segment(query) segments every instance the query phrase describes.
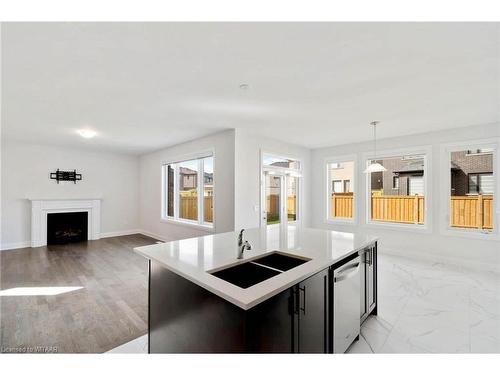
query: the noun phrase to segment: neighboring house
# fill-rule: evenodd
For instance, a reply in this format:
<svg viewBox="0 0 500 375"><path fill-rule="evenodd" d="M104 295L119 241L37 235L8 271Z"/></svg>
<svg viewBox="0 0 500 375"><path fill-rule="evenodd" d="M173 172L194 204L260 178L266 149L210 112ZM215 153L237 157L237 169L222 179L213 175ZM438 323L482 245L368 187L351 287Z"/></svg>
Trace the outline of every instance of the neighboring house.
<svg viewBox="0 0 500 375"><path fill-rule="evenodd" d="M422 158L415 161L409 162L395 171L392 177L392 191L398 191L398 195L424 195L424 181L423 177L424 173L424 163Z"/></svg>
<svg viewBox="0 0 500 375"><path fill-rule="evenodd" d="M197 182L197 171L184 167L180 167L179 172L180 181L179 190L182 191L196 189L198 185ZM213 173L209 173L205 172L204 177L205 195L208 196L212 195L213 189Z"/></svg>
<svg viewBox="0 0 500 375"><path fill-rule="evenodd" d="M372 190L382 191L383 195L424 195L424 178L423 180L424 170L423 159L410 159L392 158L377 161L388 170L384 172L376 172L371 174Z"/></svg>
<svg viewBox="0 0 500 375"><path fill-rule="evenodd" d="M179 170L180 183L179 188L181 190L188 190L193 189L197 187L197 171L184 167L180 167Z"/></svg>
<svg viewBox="0 0 500 375"><path fill-rule="evenodd" d="M493 159L492 154L486 151L476 150L474 151L453 152L451 160L451 181L452 195L461 196L471 194L493 194L494 187L493 170Z"/></svg>
<svg viewBox="0 0 500 375"><path fill-rule="evenodd" d="M330 179L332 185L330 190L334 193L353 193L354 162L345 162L343 163L331 163L329 167Z"/></svg>
<svg viewBox="0 0 500 375"><path fill-rule="evenodd" d="M451 156L451 194L458 196L481 194L493 194L494 187L493 170L493 160L492 153L485 150L465 151L453 152ZM424 165L423 159L406 160L398 158L378 160L388 171L372 173L371 178L372 191L381 191L385 195L424 195Z"/></svg>

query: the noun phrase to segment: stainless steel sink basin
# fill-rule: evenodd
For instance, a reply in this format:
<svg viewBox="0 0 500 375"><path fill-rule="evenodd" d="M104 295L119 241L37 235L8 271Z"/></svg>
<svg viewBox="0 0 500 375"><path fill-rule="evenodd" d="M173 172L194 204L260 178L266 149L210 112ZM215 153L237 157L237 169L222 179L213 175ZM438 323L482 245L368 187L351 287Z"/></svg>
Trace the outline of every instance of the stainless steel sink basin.
<svg viewBox="0 0 500 375"><path fill-rule="evenodd" d="M210 272L212 275L222 279L232 284L245 289L298 266L310 260L307 258L302 258L278 252L274 252L247 262L228 267L219 271Z"/></svg>

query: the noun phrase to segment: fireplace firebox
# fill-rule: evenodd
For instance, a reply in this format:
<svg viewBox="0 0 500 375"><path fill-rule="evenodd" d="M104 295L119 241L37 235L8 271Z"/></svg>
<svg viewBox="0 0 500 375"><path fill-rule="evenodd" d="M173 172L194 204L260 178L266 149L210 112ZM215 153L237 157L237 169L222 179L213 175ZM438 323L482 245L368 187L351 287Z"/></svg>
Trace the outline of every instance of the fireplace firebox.
<svg viewBox="0 0 500 375"><path fill-rule="evenodd" d="M88 240L88 212L65 212L61 213L47 213L47 245L63 244L84 241Z"/></svg>

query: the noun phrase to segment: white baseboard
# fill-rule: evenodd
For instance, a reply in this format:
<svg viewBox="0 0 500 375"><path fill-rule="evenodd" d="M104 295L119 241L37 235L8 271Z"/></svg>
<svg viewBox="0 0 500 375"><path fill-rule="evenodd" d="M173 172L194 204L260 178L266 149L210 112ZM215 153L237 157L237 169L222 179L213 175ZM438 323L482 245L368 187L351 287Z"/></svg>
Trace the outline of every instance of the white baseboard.
<svg viewBox="0 0 500 375"><path fill-rule="evenodd" d="M137 229L129 229L131 230L126 230L109 232L105 232L100 234L100 238L105 238L122 236L136 234L141 233L141 230Z"/></svg>
<svg viewBox="0 0 500 375"><path fill-rule="evenodd" d="M165 242L171 241L166 238L160 235L156 234L153 233L145 230L140 230L139 233L157 240Z"/></svg>
<svg viewBox="0 0 500 375"><path fill-rule="evenodd" d="M10 243L2 244L1 247L0 251L9 250L13 250L23 248L31 248L31 242L29 241L24 241L26 242Z"/></svg>

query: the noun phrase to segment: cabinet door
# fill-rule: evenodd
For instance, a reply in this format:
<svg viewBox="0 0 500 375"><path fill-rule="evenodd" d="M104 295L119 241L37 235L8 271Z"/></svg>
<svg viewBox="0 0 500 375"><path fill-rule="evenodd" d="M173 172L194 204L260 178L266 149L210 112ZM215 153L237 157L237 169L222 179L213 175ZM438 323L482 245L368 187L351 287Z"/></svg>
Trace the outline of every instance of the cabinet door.
<svg viewBox="0 0 500 375"><path fill-rule="evenodd" d="M247 351L251 353L292 353L293 349L293 324L295 319L293 305L293 287L259 304L255 307L247 311L246 326L246 339Z"/></svg>
<svg viewBox="0 0 500 375"><path fill-rule="evenodd" d="M299 284L296 290L296 294L298 306L296 306L298 335L297 341L297 351L300 353L328 353L328 309L329 291L328 286L329 282L328 269L312 276Z"/></svg>

